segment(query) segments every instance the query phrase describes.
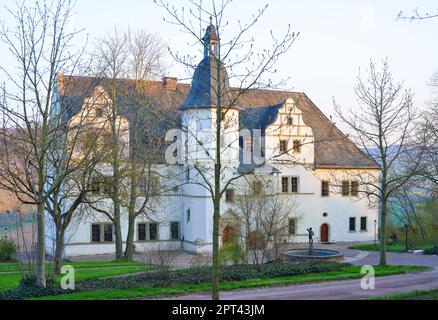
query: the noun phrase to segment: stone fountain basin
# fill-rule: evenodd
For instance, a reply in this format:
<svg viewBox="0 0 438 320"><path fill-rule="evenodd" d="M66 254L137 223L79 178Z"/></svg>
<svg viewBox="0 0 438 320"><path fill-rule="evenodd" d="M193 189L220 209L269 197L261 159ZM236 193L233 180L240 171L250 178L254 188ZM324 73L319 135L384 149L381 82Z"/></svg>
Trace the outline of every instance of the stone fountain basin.
<svg viewBox="0 0 438 320"><path fill-rule="evenodd" d="M334 250L322 249L313 249L313 255L309 255L309 249L296 249L294 250L289 250L285 252L284 256L286 262L338 262L343 261L344 257L340 252Z"/></svg>

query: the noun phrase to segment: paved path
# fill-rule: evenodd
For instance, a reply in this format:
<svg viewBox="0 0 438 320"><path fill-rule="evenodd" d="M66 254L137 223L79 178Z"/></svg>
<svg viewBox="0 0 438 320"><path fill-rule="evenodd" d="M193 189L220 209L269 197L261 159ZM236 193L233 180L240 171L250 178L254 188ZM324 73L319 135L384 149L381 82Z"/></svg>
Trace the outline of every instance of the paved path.
<svg viewBox="0 0 438 320"><path fill-rule="evenodd" d="M309 284L281 287L239 290L224 292L221 295L221 299L226 300L352 300L383 296L418 290L432 290L438 288L438 256L428 256L403 253L387 253L388 264L395 265L409 265L430 266L434 268L432 271L376 278L376 286L375 290L363 290L361 287L361 280L351 280ZM379 252L363 252L344 248L337 248L344 253L347 261L355 265L377 265L379 261ZM170 299L174 300L210 300L210 293L181 296Z"/></svg>
<svg viewBox="0 0 438 320"><path fill-rule="evenodd" d="M376 290L362 290L360 280L352 280L292 286L229 291L221 293L221 299L226 301L235 300L351 300L364 299L389 295L410 291L421 290L432 290L438 288L438 269L429 272L376 278ZM210 300L212 296L208 293L206 294L186 295L186 296L167 298L167 300Z"/></svg>

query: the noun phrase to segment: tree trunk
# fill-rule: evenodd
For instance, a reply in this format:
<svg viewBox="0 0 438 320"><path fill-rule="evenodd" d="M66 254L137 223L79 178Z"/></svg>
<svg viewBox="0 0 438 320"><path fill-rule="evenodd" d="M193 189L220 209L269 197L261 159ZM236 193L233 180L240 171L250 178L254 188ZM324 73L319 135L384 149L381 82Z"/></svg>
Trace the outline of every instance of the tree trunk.
<svg viewBox="0 0 438 320"><path fill-rule="evenodd" d="M380 229L381 245L380 252L380 265L385 267L387 263L386 258L387 239L386 234L386 229L387 211L387 207L386 200L387 199L383 198L381 206L380 218L380 222L381 226Z"/></svg>
<svg viewBox="0 0 438 320"><path fill-rule="evenodd" d="M134 215L130 214L129 213L128 231L126 245L125 253L124 258L128 260L133 260L134 251L134 241L135 227L135 223L136 219Z"/></svg>
<svg viewBox="0 0 438 320"><path fill-rule="evenodd" d="M116 256L116 260L120 260L123 259L123 242L121 228L121 221L120 204L116 202L114 205L114 232L115 238Z"/></svg>
<svg viewBox="0 0 438 320"><path fill-rule="evenodd" d="M221 263L219 253L219 236L220 214L220 196L220 192L216 191L216 196L214 200L214 204L213 227L213 272L212 295L212 299L216 301L220 300L220 277Z"/></svg>
<svg viewBox="0 0 438 320"><path fill-rule="evenodd" d="M37 285L42 288L46 287L45 263L45 206L44 202L40 202L37 207Z"/></svg>
<svg viewBox="0 0 438 320"><path fill-rule="evenodd" d="M54 258L55 262L55 266L54 270L55 274L60 274L61 272L62 263L64 250L64 231L61 225L57 229L56 236L55 243L56 245L55 250L55 254Z"/></svg>

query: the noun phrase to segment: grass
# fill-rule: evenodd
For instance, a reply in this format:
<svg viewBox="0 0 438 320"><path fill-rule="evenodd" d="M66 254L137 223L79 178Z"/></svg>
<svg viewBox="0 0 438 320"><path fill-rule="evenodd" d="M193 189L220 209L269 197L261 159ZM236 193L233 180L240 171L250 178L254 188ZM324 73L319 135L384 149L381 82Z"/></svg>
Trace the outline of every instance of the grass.
<svg viewBox="0 0 438 320"><path fill-rule="evenodd" d="M390 252L402 253L406 252L406 247L405 243L388 243L387 246L387 251ZM357 245L349 247L349 249L361 250L368 251L380 251L380 244L368 244L364 245ZM419 244L414 246L413 250L424 250L429 249L433 247L433 245L429 244ZM412 248L409 249L412 250Z"/></svg>
<svg viewBox="0 0 438 320"><path fill-rule="evenodd" d="M119 289L97 291L79 292L71 294L40 298L34 300L98 300L121 299L146 298L169 296L196 293L207 292L211 290L211 284L203 283L205 284L187 285L178 285L161 288L153 288L149 285L142 288L125 290L117 290ZM317 273L297 276L293 276L274 278L261 278L238 281L229 281L221 283L221 290L225 291L230 290L248 288L255 288L276 286L295 285L308 283L354 279L360 279L362 276L360 266L354 266L342 270L336 271ZM430 270L428 267L410 266L385 266L387 267L376 266L375 269L377 277Z"/></svg>
<svg viewBox="0 0 438 320"><path fill-rule="evenodd" d="M75 277L76 281L90 279L111 277L140 272L144 271L147 266L144 264L132 261L125 261L123 262L85 262L65 263L65 265L72 265L76 270ZM21 278L20 273L16 272L17 268L17 264L0 264L2 272L10 272L8 273L0 273L0 290L5 290L17 288ZM55 276L55 281L60 281L63 275Z"/></svg>
<svg viewBox="0 0 438 320"><path fill-rule="evenodd" d="M108 262L66 262L62 265L70 265L77 269L94 268L107 268L126 267L141 266L145 266L145 264L140 262L134 261L110 261ZM0 263L0 277L2 272L19 272L19 265L16 263ZM46 264L46 268L52 267L50 263Z"/></svg>
<svg viewBox="0 0 438 320"><path fill-rule="evenodd" d="M438 289L434 289L436 290L426 291L415 291L409 292L393 295L375 298L372 300L438 300Z"/></svg>

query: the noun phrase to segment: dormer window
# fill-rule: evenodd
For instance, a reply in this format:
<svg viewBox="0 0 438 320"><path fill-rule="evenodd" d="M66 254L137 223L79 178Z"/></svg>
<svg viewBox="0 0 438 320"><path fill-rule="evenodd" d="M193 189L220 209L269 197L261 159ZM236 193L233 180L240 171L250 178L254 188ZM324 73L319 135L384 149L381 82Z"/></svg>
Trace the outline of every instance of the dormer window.
<svg viewBox="0 0 438 320"><path fill-rule="evenodd" d="M288 141L286 140L281 140L280 143L280 153L287 153L288 151Z"/></svg>
<svg viewBox="0 0 438 320"><path fill-rule="evenodd" d="M302 144L300 140L294 140L293 145L293 149L294 153L301 153Z"/></svg>

